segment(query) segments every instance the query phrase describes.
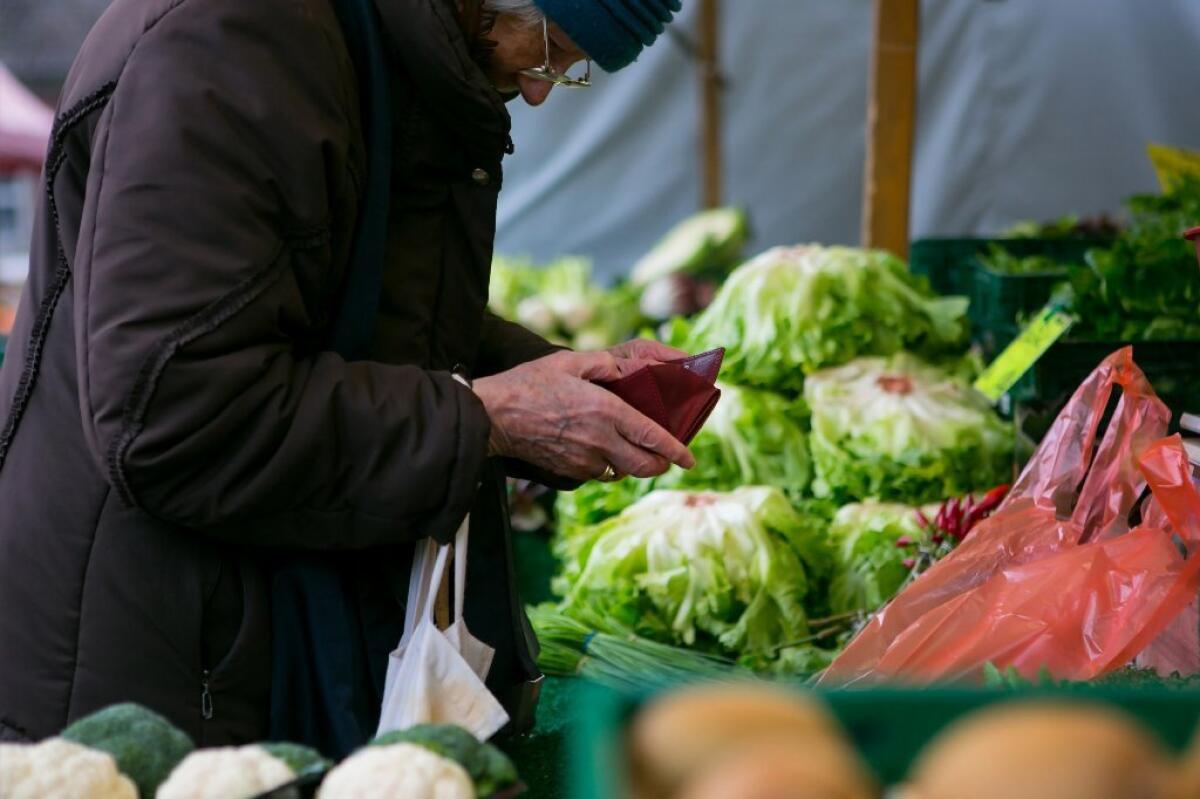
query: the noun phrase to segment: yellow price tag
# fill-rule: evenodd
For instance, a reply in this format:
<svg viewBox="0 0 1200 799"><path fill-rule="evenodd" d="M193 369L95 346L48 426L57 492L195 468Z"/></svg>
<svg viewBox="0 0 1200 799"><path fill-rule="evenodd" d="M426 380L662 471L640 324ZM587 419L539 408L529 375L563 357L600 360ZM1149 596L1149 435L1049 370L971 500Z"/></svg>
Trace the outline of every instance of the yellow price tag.
<svg viewBox="0 0 1200 799"><path fill-rule="evenodd" d="M1200 153L1151 143L1147 145L1147 153L1155 171L1160 185L1163 191L1170 191L1180 178L1186 175L1200 178Z"/></svg>
<svg viewBox="0 0 1200 799"><path fill-rule="evenodd" d="M1068 331L1075 321L1073 317L1055 306L1048 306L1040 311L1038 315L981 374L974 384L974 388L993 402L997 401L1012 388L1049 348Z"/></svg>

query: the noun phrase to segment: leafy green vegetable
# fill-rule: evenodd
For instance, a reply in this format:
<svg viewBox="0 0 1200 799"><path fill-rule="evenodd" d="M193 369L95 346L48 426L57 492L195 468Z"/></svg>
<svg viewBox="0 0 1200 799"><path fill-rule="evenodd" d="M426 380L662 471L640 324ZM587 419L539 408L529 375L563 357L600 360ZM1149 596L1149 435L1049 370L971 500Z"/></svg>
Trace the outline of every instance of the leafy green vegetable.
<svg viewBox="0 0 1200 799"><path fill-rule="evenodd" d="M908 578L912 568L913 545L925 540L929 535L917 516L917 509L907 505L891 503L865 502L845 505L835 514L829 533L835 553L836 563L830 589L830 610L836 614L858 611L872 613L891 600Z"/></svg>
<svg viewBox="0 0 1200 799"><path fill-rule="evenodd" d="M1200 223L1200 179L1186 176L1168 194L1132 196L1126 203L1132 222L1109 248L1088 250L1085 264L1070 269L1069 280L1056 297L1080 318L1072 332L1072 338L1119 341L1200 339L1200 274L1193 246L1182 238L1183 231Z"/></svg>
<svg viewBox="0 0 1200 799"><path fill-rule="evenodd" d="M780 488L795 502L807 495L811 477L806 428L808 412L803 401L769 392L718 382L722 395L715 409L690 446L698 464L690 472L674 467L662 476L651 479L628 478L613 483L591 482L570 493L559 493L556 507L560 528L567 529L599 522L620 512L652 490L661 488L684 489L729 490L748 485L766 485Z"/></svg>
<svg viewBox="0 0 1200 799"><path fill-rule="evenodd" d="M588 626L560 612L553 603L543 603L536 606L526 606L526 614L536 635L539 650L538 665L546 674L557 676L578 676L590 638L600 634ZM647 640L629 636L638 641Z"/></svg>
<svg viewBox="0 0 1200 799"><path fill-rule="evenodd" d="M1002 672L994 663L989 661L983 665L984 686L991 688L1009 688L1018 689L1039 686L1043 687L1056 685L1057 681L1051 676L1047 667L1043 666L1036 681L1026 679L1012 665Z"/></svg>
<svg viewBox="0 0 1200 799"><path fill-rule="evenodd" d="M750 487L727 493L654 491L616 517L556 539L565 570L554 586L563 599L559 610L596 630L618 634L633 634L663 643L682 644L729 656L771 654L780 643L801 639L808 633L803 600L810 586L804 556L811 558L818 569L826 558L823 521L808 519L797 512L778 488Z"/></svg>
<svg viewBox="0 0 1200 799"><path fill-rule="evenodd" d="M1066 238L1075 235L1080 220L1077 215L1069 215L1047 222L1038 222L1030 220L1023 220L1014 224L1000 234L1000 238L1018 239L1055 238Z"/></svg>
<svg viewBox="0 0 1200 799"><path fill-rule="evenodd" d="M654 490L656 479L642 479L627 477L613 482L589 481L572 491L561 491L556 495L554 511L557 531L560 537L571 537L580 529L595 525L617 515Z"/></svg>
<svg viewBox="0 0 1200 799"><path fill-rule="evenodd" d="M923 281L911 275L902 261L884 252L840 247L803 246L771 249L735 270L718 293L713 303L689 324L677 322L670 331L674 343L694 352L721 346L727 347L722 376L732 382L792 393L802 391L805 375L864 354L891 354L906 348L934 357L966 349L966 297L934 297Z"/></svg>
<svg viewBox="0 0 1200 799"><path fill-rule="evenodd" d="M190 737L158 714L140 705L132 703L124 703L110 706L78 720L64 730L60 737L110 754L115 759L118 769L135 783L141 796L152 798L171 772L195 747Z"/></svg>
<svg viewBox="0 0 1200 799"><path fill-rule="evenodd" d="M1094 239L1113 238L1120 230L1122 225L1106 214L1083 218L1073 214L1045 222L1026 220L1017 222L999 234L999 238L1014 239Z"/></svg>
<svg viewBox="0 0 1200 799"><path fill-rule="evenodd" d="M809 412L802 400L788 398L775 393L718 382L721 398L704 426L692 442L691 449L697 461L696 467L689 471L675 469L665 475L660 485L668 487L727 490L746 485L767 485L779 488L794 499L806 495L811 479L811 468L807 447L806 426Z"/></svg>
<svg viewBox="0 0 1200 799"><path fill-rule="evenodd" d="M415 744L461 765L471 778L475 786L477 796L486 797L515 784L519 780L515 765L502 751L490 744L481 742L467 731L454 725L438 724L421 724L408 729L384 734L371 741L371 746L383 746L400 743Z"/></svg>
<svg viewBox="0 0 1200 799"><path fill-rule="evenodd" d="M572 343L576 350L598 350L621 343L635 337L647 322L639 309L639 290L627 283L619 283L606 289L600 289L594 300L595 311L591 323L575 332Z"/></svg>
<svg viewBox="0 0 1200 799"><path fill-rule="evenodd" d="M816 475L814 494L843 501L871 498L917 504L936 501L1003 483L1010 476L1013 434L986 402L963 381L906 353L899 353L889 358L867 357L809 376L805 393L812 415L811 447Z"/></svg>
<svg viewBox="0 0 1200 799"><path fill-rule="evenodd" d="M778 676L796 678L809 678L827 669L839 653L844 642L835 642L834 646L830 647L807 644L782 648L771 662L765 665L765 669Z"/></svg>
<svg viewBox="0 0 1200 799"><path fill-rule="evenodd" d="M539 643L539 665L546 673L563 676L580 676L615 687L644 691L648 685L672 685L691 680L706 680L726 678L736 675L739 671L733 661L631 635L615 635L596 631L557 610L553 605L547 604L527 610Z"/></svg>
<svg viewBox="0 0 1200 799"><path fill-rule="evenodd" d="M1054 677L1047 666L1043 665L1034 679L1025 678L1013 665L1002 671L991 661L983 666L983 679L985 687L1021 690L1032 688L1084 688L1092 686L1139 687L1166 688L1170 690L1185 690L1194 691L1200 684L1200 674L1181 675L1177 672L1167 676L1160 675L1154 669L1126 666L1101 677L1087 681L1060 680Z"/></svg>
<svg viewBox="0 0 1200 799"><path fill-rule="evenodd" d="M1191 674L1183 675L1176 672L1165 676L1158 674L1153 668L1140 668L1132 666L1126 666L1092 681L1091 684L1132 687L1141 686L1152 686L1183 690L1196 690L1200 685L1200 674Z"/></svg>
<svg viewBox="0 0 1200 799"><path fill-rule="evenodd" d="M628 284L606 289L592 281L592 267L589 260L577 257L564 257L541 267L528 260L497 257L493 260L489 291L489 306L498 315L517 322L556 343L570 345L578 349L601 349L621 342L631 337L644 322L638 308L639 291Z"/></svg>
<svg viewBox="0 0 1200 799"><path fill-rule="evenodd" d="M633 266L630 279L634 285L644 287L658 280L680 273L695 274L722 275L739 262L750 231L748 217L740 208L718 208L693 215L673 227L656 246Z"/></svg>
<svg viewBox="0 0 1200 799"><path fill-rule="evenodd" d="M325 758L314 749L303 745L287 742L268 742L259 744L260 748L282 761L298 776L327 770L333 766L333 762Z"/></svg>
<svg viewBox="0 0 1200 799"><path fill-rule="evenodd" d="M988 269L998 273L1009 275L1061 275L1066 276L1068 269L1066 265L1047 255L1018 256L998 245L992 243L985 253L979 256L980 263Z"/></svg>

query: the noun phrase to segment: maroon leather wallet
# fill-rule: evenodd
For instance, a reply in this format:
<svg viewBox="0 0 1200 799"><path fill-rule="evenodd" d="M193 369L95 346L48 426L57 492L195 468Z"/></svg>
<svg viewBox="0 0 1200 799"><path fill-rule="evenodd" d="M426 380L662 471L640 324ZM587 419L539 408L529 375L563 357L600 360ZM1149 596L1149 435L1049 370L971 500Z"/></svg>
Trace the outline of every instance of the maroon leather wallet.
<svg viewBox="0 0 1200 799"><path fill-rule="evenodd" d="M720 392L714 385L724 356L724 347L676 361L651 365L616 381L598 383L660 425L685 445L689 443L703 425L719 400Z"/></svg>

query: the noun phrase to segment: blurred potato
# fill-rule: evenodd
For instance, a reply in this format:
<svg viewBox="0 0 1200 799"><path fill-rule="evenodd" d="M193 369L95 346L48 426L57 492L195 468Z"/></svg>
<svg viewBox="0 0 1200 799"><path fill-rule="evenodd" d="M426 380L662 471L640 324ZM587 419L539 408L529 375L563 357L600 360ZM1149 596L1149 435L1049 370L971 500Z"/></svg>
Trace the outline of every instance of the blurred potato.
<svg viewBox="0 0 1200 799"><path fill-rule="evenodd" d="M679 799L872 799L880 794L859 758L841 742L828 738L781 738L764 740L752 747L739 749L698 772L678 794Z"/></svg>
<svg viewBox="0 0 1200 799"><path fill-rule="evenodd" d="M1021 702L998 705L975 712L947 729L927 746L913 768L903 799L1185 799L1178 792L1178 769L1160 742L1121 712L1107 708L1081 704Z"/></svg>
<svg viewBox="0 0 1200 799"><path fill-rule="evenodd" d="M641 797L674 797L685 784L719 762L744 752L768 752L776 763L783 761L782 749L801 750L808 745L828 754L834 764L857 763L857 758L836 721L819 702L790 690L762 684L735 683L687 688L655 700L639 713L631 727L629 741L635 781Z"/></svg>
<svg viewBox="0 0 1200 799"><path fill-rule="evenodd" d="M1200 726L1198 726L1194 734L1190 745L1183 758L1179 772L1178 788L1176 792L1179 799L1191 799L1195 797L1200 797Z"/></svg>

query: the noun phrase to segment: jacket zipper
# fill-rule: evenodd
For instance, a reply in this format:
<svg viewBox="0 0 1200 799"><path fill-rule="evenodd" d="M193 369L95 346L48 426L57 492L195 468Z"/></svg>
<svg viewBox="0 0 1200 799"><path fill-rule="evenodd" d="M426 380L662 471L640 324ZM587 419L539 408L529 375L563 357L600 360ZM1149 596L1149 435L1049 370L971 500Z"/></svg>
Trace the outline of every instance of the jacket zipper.
<svg viewBox="0 0 1200 799"><path fill-rule="evenodd" d="M209 684L210 670L204 669L202 675L201 711L203 720L211 720L213 717L213 701Z"/></svg>

